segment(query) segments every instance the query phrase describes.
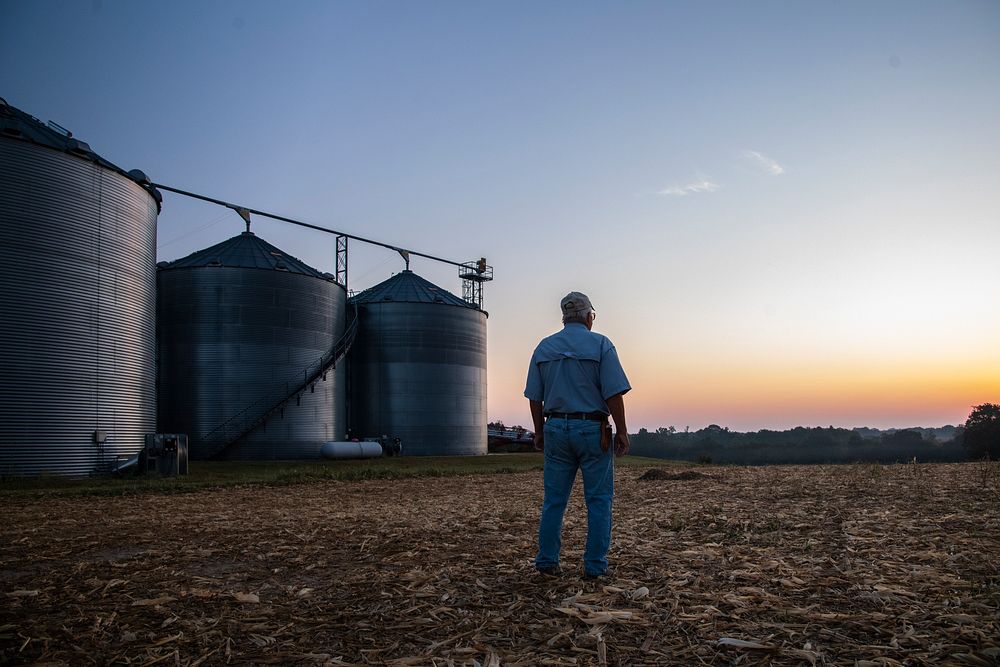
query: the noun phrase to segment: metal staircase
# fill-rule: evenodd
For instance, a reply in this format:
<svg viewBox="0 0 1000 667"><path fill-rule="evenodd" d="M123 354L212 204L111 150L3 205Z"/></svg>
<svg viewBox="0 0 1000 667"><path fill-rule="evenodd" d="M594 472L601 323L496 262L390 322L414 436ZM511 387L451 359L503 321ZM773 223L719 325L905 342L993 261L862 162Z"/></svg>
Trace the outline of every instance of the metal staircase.
<svg viewBox="0 0 1000 667"><path fill-rule="evenodd" d="M303 371L303 378L301 382L287 381L273 387L267 394L256 400L201 437L200 446L208 450L205 458L217 458L231 446L265 423L270 416L277 412L282 411L288 402L298 397L315 382L325 379L325 374L341 360L351 348L356 336L358 325L358 315L355 306L352 319L348 324L343 335L334 345L331 350Z"/></svg>

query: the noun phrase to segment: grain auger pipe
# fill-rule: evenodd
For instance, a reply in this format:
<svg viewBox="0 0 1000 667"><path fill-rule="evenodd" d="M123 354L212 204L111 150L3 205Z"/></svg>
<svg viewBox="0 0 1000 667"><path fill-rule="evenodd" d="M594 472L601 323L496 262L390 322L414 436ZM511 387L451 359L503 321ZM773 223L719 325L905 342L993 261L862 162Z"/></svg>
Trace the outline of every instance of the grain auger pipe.
<svg viewBox="0 0 1000 667"><path fill-rule="evenodd" d="M410 256L416 256L462 268L469 268L470 262L459 262L412 250L401 248L397 246L320 226L272 213L232 203L157 183L151 183L151 187L226 207L234 211L242 217L249 228L251 214L300 226L392 250L400 254L406 262L408 268ZM493 269L485 264L485 260L481 260L477 265L477 269L484 275L488 270L491 275Z"/></svg>

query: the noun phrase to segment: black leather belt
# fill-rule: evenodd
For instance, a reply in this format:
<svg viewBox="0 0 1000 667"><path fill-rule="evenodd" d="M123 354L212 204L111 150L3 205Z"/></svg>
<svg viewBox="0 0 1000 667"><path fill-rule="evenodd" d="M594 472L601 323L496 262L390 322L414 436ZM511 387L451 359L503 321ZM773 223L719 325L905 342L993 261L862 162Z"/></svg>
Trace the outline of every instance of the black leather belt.
<svg viewBox="0 0 1000 667"><path fill-rule="evenodd" d="M607 414L597 411L599 412L586 412L564 413L548 413L544 416L548 419L587 420L591 421L604 422L607 418Z"/></svg>

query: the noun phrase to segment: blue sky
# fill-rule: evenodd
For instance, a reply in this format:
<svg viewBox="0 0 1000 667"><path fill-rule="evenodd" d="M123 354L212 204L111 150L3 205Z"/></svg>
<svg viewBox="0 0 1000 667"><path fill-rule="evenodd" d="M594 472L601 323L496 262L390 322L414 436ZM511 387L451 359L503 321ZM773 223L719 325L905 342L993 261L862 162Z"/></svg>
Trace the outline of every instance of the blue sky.
<svg viewBox="0 0 1000 667"><path fill-rule="evenodd" d="M972 403L1000 402L1000 261L1000 4L993 2L543 2L77 2L5 0L0 35L0 97L43 120L54 119L124 169L141 168L156 181L456 260L487 257L497 274L488 287L491 418L524 423L523 368L537 339L558 327L558 299L571 289L590 293L599 313L597 328L615 340L635 388L629 398L632 428L717 423L740 429L802 425L936 425L964 421ZM238 216L167 194L159 224L159 259L175 259L242 231ZM261 220L255 232L324 271L333 268L332 237ZM403 268L392 252L353 246L350 287L362 289ZM454 268L415 260L411 268L442 286L461 292Z"/></svg>

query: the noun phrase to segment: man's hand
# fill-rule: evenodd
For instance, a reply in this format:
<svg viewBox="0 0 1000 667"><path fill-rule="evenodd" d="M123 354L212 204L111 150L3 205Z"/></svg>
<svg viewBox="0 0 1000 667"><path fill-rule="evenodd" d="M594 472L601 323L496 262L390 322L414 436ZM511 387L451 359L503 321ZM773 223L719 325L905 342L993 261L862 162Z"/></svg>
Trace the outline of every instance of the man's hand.
<svg viewBox="0 0 1000 667"><path fill-rule="evenodd" d="M622 393L605 399L615 425L616 431L614 442L615 454L618 456L623 456L628 454L630 443L625 418L624 402Z"/></svg>
<svg viewBox="0 0 1000 667"><path fill-rule="evenodd" d="M627 432L618 431L615 436L615 452L616 456L624 456L628 454L630 446L630 440Z"/></svg>
<svg viewBox="0 0 1000 667"><path fill-rule="evenodd" d="M544 427L545 421L542 401L529 400L529 404L534 430L534 435L533 442L535 450L539 451L543 451L544 447Z"/></svg>

